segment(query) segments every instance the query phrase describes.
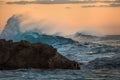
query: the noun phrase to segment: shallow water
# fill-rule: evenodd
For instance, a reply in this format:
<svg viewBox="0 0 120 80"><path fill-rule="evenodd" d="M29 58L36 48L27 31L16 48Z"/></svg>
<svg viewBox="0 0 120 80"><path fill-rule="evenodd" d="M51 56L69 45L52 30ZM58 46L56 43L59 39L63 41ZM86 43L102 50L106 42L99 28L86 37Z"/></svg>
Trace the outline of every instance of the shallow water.
<svg viewBox="0 0 120 80"><path fill-rule="evenodd" d="M0 71L0 80L120 80L120 71L114 70L109 71L105 70L93 70L91 71L87 70L89 71L85 70L11 70L9 71Z"/></svg>

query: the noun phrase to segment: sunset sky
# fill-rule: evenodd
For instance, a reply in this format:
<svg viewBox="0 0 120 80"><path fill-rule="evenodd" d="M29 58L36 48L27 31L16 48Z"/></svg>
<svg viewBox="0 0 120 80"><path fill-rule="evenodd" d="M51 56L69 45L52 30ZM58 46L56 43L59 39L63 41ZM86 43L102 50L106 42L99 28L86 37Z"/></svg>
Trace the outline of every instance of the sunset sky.
<svg viewBox="0 0 120 80"><path fill-rule="evenodd" d="M0 29L2 30L6 24L7 20L13 15L22 15L26 17L23 23L35 23L40 25L42 26L36 26L39 27L43 26L46 27L51 27L53 33L58 32L60 32L67 35L72 34L78 31L84 31L89 30L98 32L104 34L120 34L120 0L0 0ZM34 26L35 25L31 26L34 27Z"/></svg>

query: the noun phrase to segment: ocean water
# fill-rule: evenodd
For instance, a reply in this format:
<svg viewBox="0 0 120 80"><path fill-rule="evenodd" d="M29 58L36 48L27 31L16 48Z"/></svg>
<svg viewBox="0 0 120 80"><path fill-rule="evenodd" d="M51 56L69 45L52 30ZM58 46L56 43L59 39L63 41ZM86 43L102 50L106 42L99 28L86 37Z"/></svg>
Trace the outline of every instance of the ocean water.
<svg viewBox="0 0 120 80"><path fill-rule="evenodd" d="M2 33L0 37L4 39L16 41L25 40L31 43L36 43L41 42L45 44L51 45L55 48L56 48L59 53L71 60L73 60L79 63L80 63L84 64L79 66L81 66L81 70L44 70L28 69L10 70L6 70L0 71L0 80L120 80L120 70L114 70L116 69L110 70L92 70L86 69L83 65L87 64L88 62L97 58L110 57L117 55L120 55L120 39L117 38L120 37L120 36L116 36L114 39L108 38L94 38L89 36L89 38L83 35L81 36L85 38L78 38L77 40L73 38L68 38L57 36L41 34L37 33L33 31L23 33L18 30L14 29L20 33L14 33L12 26L10 27L6 27L4 31ZM18 27L17 29L19 29ZM80 37L79 35L78 37Z"/></svg>
<svg viewBox="0 0 120 80"><path fill-rule="evenodd" d="M35 27L36 26L38 27L39 26L41 27L42 25L31 25L31 23L29 23L25 25L22 26L21 24L22 22L20 16L14 15L8 19L7 24L5 25L3 30L0 35L0 39L12 40L16 42L16 41L25 40L31 43L36 43L40 42L46 44L51 45L56 48L57 48L58 52L64 56L79 63L82 63L81 68L80 70L60 70L62 69L56 70L45 70L31 69L27 69L9 70L0 70L0 80L120 80L120 70L113 69L105 70L92 70L86 69L83 65L87 64L88 62L97 59L95 58L111 57L117 55L119 56L120 54L120 35L115 36L117 35L102 37L103 38L99 37L90 35L87 35L83 33L72 35L76 37L68 38L67 38L60 36L52 35L48 35L49 33L49 31L44 31L44 28L36 31L36 29L34 30L28 29L29 31L22 30L22 27L27 30L27 26L28 27L31 26ZM30 10L39 9L37 4L36 8ZM22 7L23 9L25 6ZM14 8L13 10L15 11L16 12ZM27 7L29 8L28 5ZM21 9L21 5L20 7ZM14 7L15 9L15 6ZM25 21L26 23L26 20Z"/></svg>
<svg viewBox="0 0 120 80"><path fill-rule="evenodd" d="M60 70L62 69L56 70L46 70L30 69L26 69L10 70L6 70L0 71L0 80L120 80L120 70L91 70L85 69L85 68L81 66L81 70ZM85 64L88 62L97 58L108 57L114 56L115 54L119 54L120 50L119 52L120 47L118 46L112 45L110 46L103 44L102 45L97 43L90 43L86 45L82 43L68 43L70 44L55 45L54 48L55 46L58 50L58 52L70 59Z"/></svg>
<svg viewBox="0 0 120 80"><path fill-rule="evenodd" d="M114 70L106 71L108 70L96 70L98 71L91 70L93 71L85 70L36 70L33 69L29 70L16 70L4 71L0 71L0 80L120 80L120 71Z"/></svg>

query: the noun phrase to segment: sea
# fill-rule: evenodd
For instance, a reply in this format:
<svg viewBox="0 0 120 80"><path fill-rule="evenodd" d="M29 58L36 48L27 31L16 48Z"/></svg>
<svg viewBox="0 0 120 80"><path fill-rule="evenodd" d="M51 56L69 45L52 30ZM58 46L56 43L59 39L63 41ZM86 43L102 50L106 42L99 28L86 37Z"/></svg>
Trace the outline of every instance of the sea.
<svg viewBox="0 0 120 80"><path fill-rule="evenodd" d="M120 80L120 70L114 69L100 69L96 70L92 69L86 69L83 65L87 64L90 61L97 59L95 58L111 57L120 53L120 37L118 34L116 37L116 35L100 37L94 37L91 35L87 36L82 34L83 35L79 35L71 37L67 37L48 35L39 34L35 32L25 32L27 33L23 33L21 37L20 33L19 36L18 34L16 39L14 36L13 40L15 41L24 40L28 41L32 43L41 42L45 44L51 45L55 48L56 48L59 53L71 60L73 60L79 63L80 63L81 69L79 70L69 70L59 69L51 70L33 69L26 69L8 70L4 70L0 71L0 80Z"/></svg>

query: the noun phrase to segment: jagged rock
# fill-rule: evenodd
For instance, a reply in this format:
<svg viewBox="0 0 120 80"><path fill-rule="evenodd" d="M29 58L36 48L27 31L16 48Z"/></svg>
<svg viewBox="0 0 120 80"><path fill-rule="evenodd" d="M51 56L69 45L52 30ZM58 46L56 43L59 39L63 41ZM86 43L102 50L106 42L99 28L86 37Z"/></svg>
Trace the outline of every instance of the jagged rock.
<svg viewBox="0 0 120 80"><path fill-rule="evenodd" d="M3 39L1 40L0 41L0 68L1 70L10 69L14 69L25 68L29 69L29 68L46 69L80 69L79 64L77 62L71 61L66 58L58 53L56 49L51 46L44 44L39 43L31 44L25 41L18 42L6 41Z"/></svg>
<svg viewBox="0 0 120 80"><path fill-rule="evenodd" d="M87 67L89 69L120 69L120 58L119 54L117 55L112 57L98 58L94 60L89 62L85 67Z"/></svg>

